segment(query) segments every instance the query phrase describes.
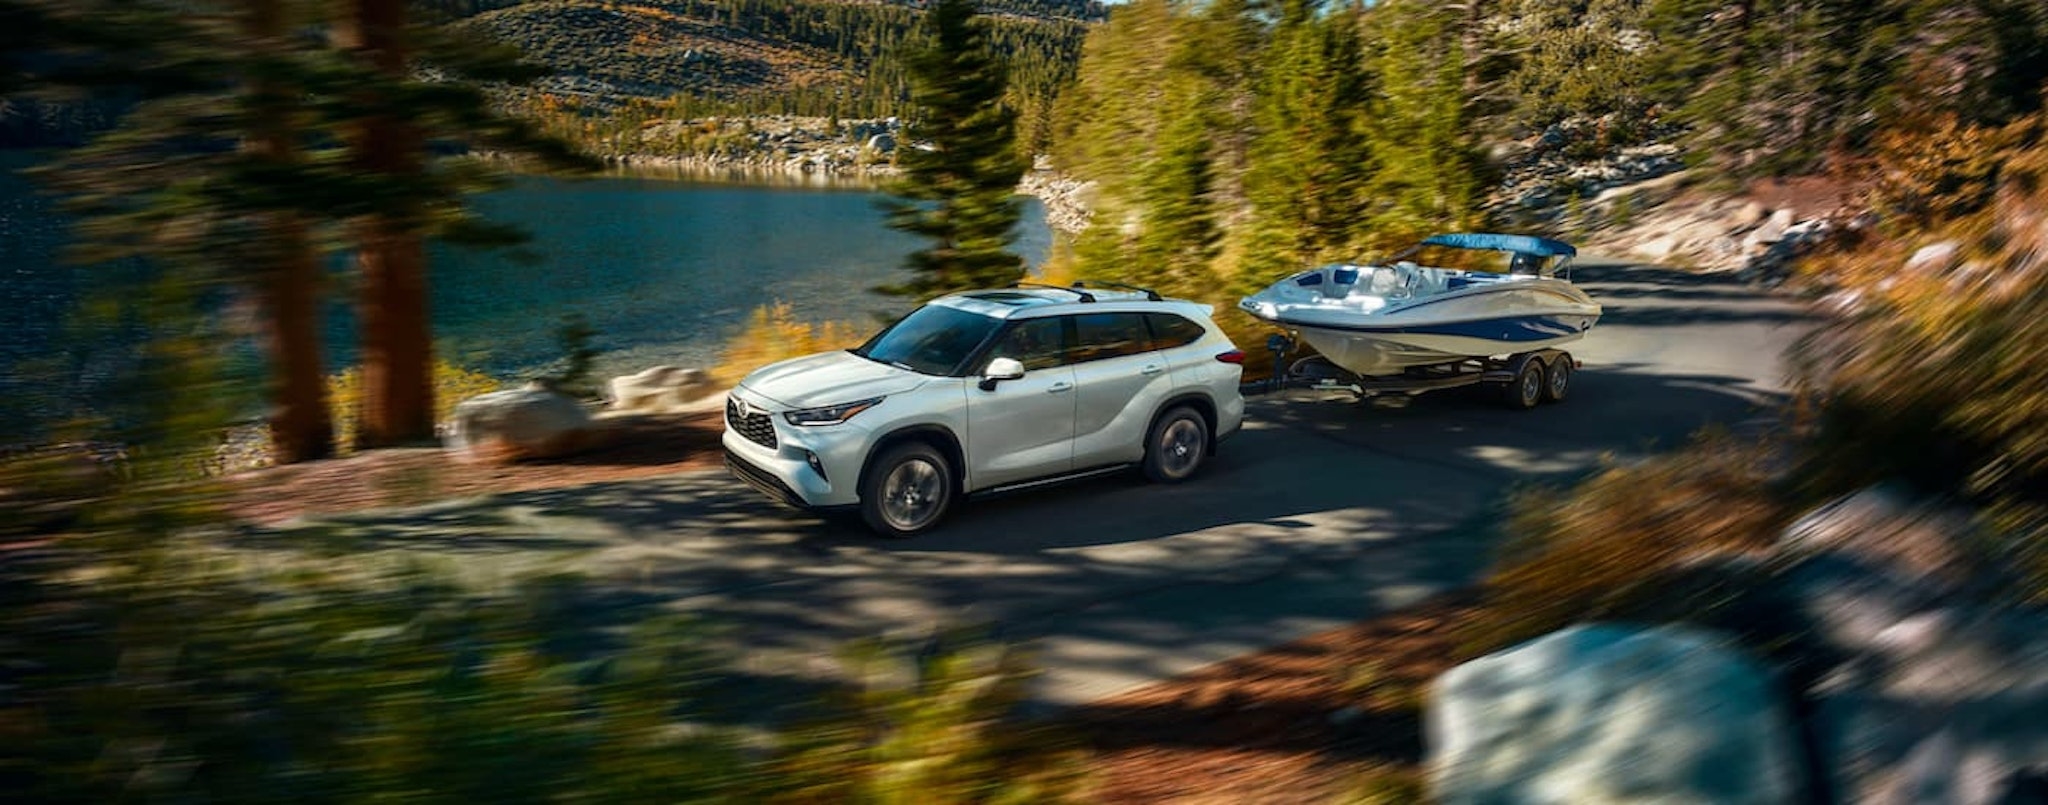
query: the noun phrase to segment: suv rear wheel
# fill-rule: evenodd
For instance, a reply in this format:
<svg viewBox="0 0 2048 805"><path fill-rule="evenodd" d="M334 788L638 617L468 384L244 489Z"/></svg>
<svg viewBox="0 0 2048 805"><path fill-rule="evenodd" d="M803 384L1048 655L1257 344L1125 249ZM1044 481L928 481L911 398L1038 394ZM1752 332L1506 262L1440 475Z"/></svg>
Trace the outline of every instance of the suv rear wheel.
<svg viewBox="0 0 2048 805"><path fill-rule="evenodd" d="M1209 438L1207 421L1196 411L1184 405L1169 410L1154 423L1147 437L1143 470L1148 478L1157 483L1176 483L1192 477L1203 463L1207 453Z"/></svg>
<svg viewBox="0 0 2048 805"><path fill-rule="evenodd" d="M956 496L955 477L949 462L940 451L923 442L906 442L890 448L876 460L864 477L860 489L860 508L863 519L870 528L884 536L908 537L929 529L941 520Z"/></svg>

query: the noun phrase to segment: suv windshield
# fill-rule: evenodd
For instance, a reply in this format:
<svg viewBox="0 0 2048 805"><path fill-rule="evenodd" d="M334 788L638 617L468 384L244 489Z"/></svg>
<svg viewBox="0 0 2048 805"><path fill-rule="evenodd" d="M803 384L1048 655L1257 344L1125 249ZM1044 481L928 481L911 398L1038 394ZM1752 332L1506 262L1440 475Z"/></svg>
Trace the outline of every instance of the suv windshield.
<svg viewBox="0 0 2048 805"><path fill-rule="evenodd" d="M951 375L1001 323L999 319L940 305L928 305L920 308L876 335L854 352L865 358L930 375Z"/></svg>

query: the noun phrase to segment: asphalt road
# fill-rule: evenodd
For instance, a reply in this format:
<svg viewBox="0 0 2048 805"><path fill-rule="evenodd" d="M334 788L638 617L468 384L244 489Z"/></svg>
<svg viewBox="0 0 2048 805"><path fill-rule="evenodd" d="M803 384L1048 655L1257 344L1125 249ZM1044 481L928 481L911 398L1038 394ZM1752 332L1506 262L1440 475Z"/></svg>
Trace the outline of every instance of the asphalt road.
<svg viewBox="0 0 2048 805"><path fill-rule="evenodd" d="M1607 307L1602 323L1572 350L1585 363L1570 400L1523 413L1504 409L1483 389L1445 391L1391 406L1299 392L1255 400L1244 431L1193 482L1169 488L1119 476L966 505L937 534L896 542L785 509L717 472L453 501L422 509L345 517L317 525L354 535L366 549L448 554L475 573L569 562L590 573L615 611L679 610L702 615L753 677L800 682L836 674L840 646L870 635L909 639L964 625L1029 645L1044 672L1037 694L1047 704L1075 704L1325 629L1471 582L1488 562L1504 497L1526 485L1570 479L1609 458L1623 460L1671 448L1707 425L1741 427L1765 417L1785 386L1783 351L1804 325L1796 304L1765 297L1728 278L1589 262L1575 279Z"/></svg>

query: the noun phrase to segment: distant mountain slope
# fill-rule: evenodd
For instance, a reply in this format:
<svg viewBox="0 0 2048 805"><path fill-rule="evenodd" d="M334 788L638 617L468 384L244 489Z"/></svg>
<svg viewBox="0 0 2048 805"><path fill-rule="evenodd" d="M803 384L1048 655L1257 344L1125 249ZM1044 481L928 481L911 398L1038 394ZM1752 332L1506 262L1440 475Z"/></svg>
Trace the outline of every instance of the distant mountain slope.
<svg viewBox="0 0 2048 805"><path fill-rule="evenodd" d="M462 24L519 46L529 59L552 67L557 73L544 84L549 90L626 97L665 98L682 93L727 99L755 93L778 93L805 87L847 83L857 76L834 54L819 47L770 36L714 21L715 15L695 17L669 4L564 3L527 4L482 14Z"/></svg>
<svg viewBox="0 0 2048 805"><path fill-rule="evenodd" d="M617 2L570 0L507 3L502 0L445 0L427 4L461 19L454 23L520 46L530 58L557 71L543 89L589 101L631 102L678 99L733 112L865 116L899 114L909 87L896 59L921 13L922 3L818 0L648 0ZM1074 73L1088 23L1103 18L1103 6L1088 0L997 0L983 5L992 18L992 42L1010 60L1014 95L1023 106L1043 105Z"/></svg>

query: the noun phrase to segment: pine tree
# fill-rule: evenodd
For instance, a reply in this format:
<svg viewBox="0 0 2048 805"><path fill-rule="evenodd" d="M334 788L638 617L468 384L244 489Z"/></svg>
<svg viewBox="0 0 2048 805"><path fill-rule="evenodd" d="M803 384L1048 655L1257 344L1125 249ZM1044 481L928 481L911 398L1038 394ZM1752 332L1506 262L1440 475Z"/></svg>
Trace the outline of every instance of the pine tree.
<svg viewBox="0 0 2048 805"><path fill-rule="evenodd" d="M1251 282L1313 261L1350 256L1367 223L1368 184L1379 166L1361 116L1373 83L1363 69L1354 12L1322 15L1312 2L1291 0L1285 5L1267 50L1255 115L1259 133L1254 143L1246 189L1253 206L1248 252L1241 268L1242 282Z"/></svg>
<svg viewBox="0 0 2048 805"><path fill-rule="evenodd" d="M1015 148L1015 112L1004 105L1005 71L988 48L985 26L976 16L970 0L939 0L927 12L920 30L925 40L906 60L918 115L907 131L912 145L899 151L898 164L903 176L888 188L899 199L890 205L889 226L933 241L908 259L913 278L883 291L923 299L962 289L1010 285L1024 275L1023 261L1009 249L1022 210L1013 192L1026 167Z"/></svg>
<svg viewBox="0 0 2048 805"><path fill-rule="evenodd" d="M202 6L168 0L43 1L33 5L63 38L47 37L38 44L65 48L82 69L23 77L38 88L116 88L137 100L129 113L85 147L65 153L44 174L80 217L77 257L93 263L140 256L172 282L188 286L227 286L257 299L272 368L271 423L278 461L311 459L330 453L319 339L320 254L343 240L340 229L402 211L405 235L434 235L458 244L502 244L516 233L475 219L463 204L465 194L501 184L502 170L471 160L442 161L407 175L363 170L340 154L342 142L365 131L365 119L399 117L445 141L470 143L502 153L532 155L561 170L593 167L561 143L538 136L530 126L494 113L482 89L453 79L517 82L535 77L500 48L420 36L444 80L430 83L349 58L304 32L318 29L324 5L306 0L249 0ZM415 138L404 149L418 163L424 156L424 140Z"/></svg>
<svg viewBox="0 0 2048 805"><path fill-rule="evenodd" d="M272 405L269 420L273 459L279 464L326 458L334 452L334 426L328 402L320 329L322 270L303 215L293 210L275 210L251 216L264 253L260 254L255 285L263 310L260 319L271 360ZM259 69L249 89L250 122L244 148L259 162L289 174L305 158L297 141L297 126L304 117L294 86L276 76L283 71ZM244 29L254 45L253 53L270 64L290 57L288 13L283 0L247 0Z"/></svg>
<svg viewBox="0 0 2048 805"><path fill-rule="evenodd" d="M430 439L434 436L433 365L424 247L420 232L412 225L420 216L406 199L359 219L355 224L356 260L361 286L358 306L361 329L363 394L356 438L357 447L380 447ZM346 10L336 24L337 45L360 59L369 70L383 79L384 97L374 90L364 93L361 102L373 111L354 122L350 151L356 166L368 175L394 182L417 181L423 173L423 141L419 130L398 113L399 103L387 93L393 85L404 80L411 65L406 36L405 0L346 0Z"/></svg>
<svg viewBox="0 0 2048 805"><path fill-rule="evenodd" d="M1472 221L1484 163L1467 128L1464 53L1460 38L1450 35L1453 9L1413 0L1390 0L1375 7L1366 19L1375 30L1376 50L1368 60L1380 83L1367 110L1372 151L1381 163L1370 183L1374 245L1383 247L1410 242L1433 231L1460 227Z"/></svg>

